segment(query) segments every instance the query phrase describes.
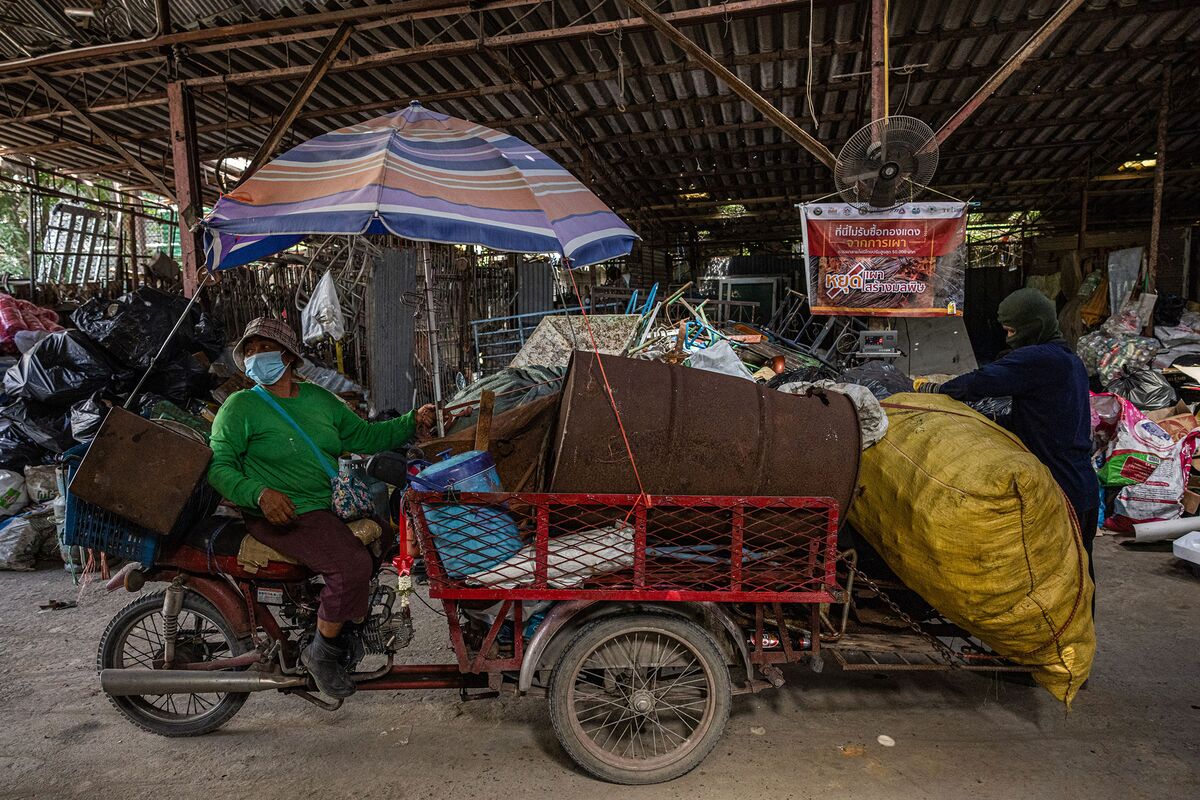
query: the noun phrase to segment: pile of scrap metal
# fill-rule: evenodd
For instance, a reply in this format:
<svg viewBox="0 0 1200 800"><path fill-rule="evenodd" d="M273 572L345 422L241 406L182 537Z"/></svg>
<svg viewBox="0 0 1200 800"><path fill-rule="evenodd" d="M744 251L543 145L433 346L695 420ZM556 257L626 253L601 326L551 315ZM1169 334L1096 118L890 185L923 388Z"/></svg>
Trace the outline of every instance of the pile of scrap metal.
<svg viewBox="0 0 1200 800"><path fill-rule="evenodd" d="M706 308L708 299L687 299L686 294L691 284L685 284L668 297L643 313L637 341L629 350L631 357L689 365L768 383L780 375L804 372L807 377L833 377L836 371L834 364L822 357L823 353L772 332L771 325L779 327L783 320L795 318L804 308L804 296L792 292L768 325L760 327L738 322L719 323L710 320Z"/></svg>
<svg viewBox="0 0 1200 800"><path fill-rule="evenodd" d="M510 363L510 369L538 367L565 370L572 352L581 350L675 364L684 364L777 385L785 380L835 378L842 358L836 350L840 336L844 355L845 333L855 325L851 320L839 320L837 329L823 321L810 332L804 330L815 318L809 316L803 295L791 293L769 324L760 327L741 323L710 320L706 307L710 301L702 298L688 298L689 282L660 301L654 288L638 313L546 316ZM806 340L788 338L783 332L806 333ZM637 308L631 301L628 312Z"/></svg>
<svg viewBox="0 0 1200 800"><path fill-rule="evenodd" d="M480 379L454 396L445 407L446 446L457 452L468 449L479 417L480 399L486 394L494 395L495 434L512 443L516 437L547 435L528 410L508 417L506 413L536 402L541 409L552 405L539 402L562 391L569 366L587 353L688 368L686 372L705 371L735 378L757 391L776 390L784 394L811 396L833 392L848 397L857 411L861 446L870 447L886 432L886 420L869 381L839 367L848 360L841 356L835 362L821 355L833 353L837 337L830 338L831 327L823 321L806 341L828 344L823 352L773 333L769 326L757 327L740 323L711 321L706 313L707 299L688 299L689 283L659 301L653 288L644 304L629 303L629 312L640 308L640 313L545 316L506 368ZM808 326L796 321L807 311L803 295L792 293L771 322L778 330L797 330ZM524 463L509 472L526 488L536 484ZM691 401L713 405L725 400L693 397ZM844 321L838 337L853 331L852 323ZM724 382L721 392L735 392L734 383ZM640 393L644 401L653 399L646 389ZM715 392L721 384L703 384ZM509 469L500 458L501 473Z"/></svg>

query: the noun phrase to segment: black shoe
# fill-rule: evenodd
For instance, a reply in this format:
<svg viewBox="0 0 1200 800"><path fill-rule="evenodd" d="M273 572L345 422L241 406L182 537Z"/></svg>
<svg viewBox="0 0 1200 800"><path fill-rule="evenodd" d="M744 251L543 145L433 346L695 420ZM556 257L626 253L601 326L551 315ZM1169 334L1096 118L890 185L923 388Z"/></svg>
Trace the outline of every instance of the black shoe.
<svg viewBox="0 0 1200 800"><path fill-rule="evenodd" d="M335 642L325 638L318 632L310 644L302 651L300 661L306 668L320 691L329 696L338 699L349 697L356 691L356 686L348 676L342 660L345 656L344 650Z"/></svg>

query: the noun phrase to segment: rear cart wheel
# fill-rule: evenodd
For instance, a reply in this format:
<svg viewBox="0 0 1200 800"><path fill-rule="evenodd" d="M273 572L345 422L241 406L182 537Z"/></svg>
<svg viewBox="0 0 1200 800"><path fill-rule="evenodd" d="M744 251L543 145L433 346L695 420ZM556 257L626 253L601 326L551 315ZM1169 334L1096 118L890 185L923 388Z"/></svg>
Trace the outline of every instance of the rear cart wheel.
<svg viewBox="0 0 1200 800"><path fill-rule="evenodd" d="M601 619L584 628L565 650L551 676L549 696L551 718L561 745L580 766L600 779L623 784L652 784L677 778L700 764L719 740L730 713L731 687L728 668L717 644L706 630L687 620L650 613Z"/></svg>
<svg viewBox="0 0 1200 800"><path fill-rule="evenodd" d="M234 716L247 699L248 693L202 693L147 696L108 696L111 703L130 721L147 731L169 737L196 736L216 730ZM165 592L160 591L137 598L115 616L102 636L97 659L97 669L158 668L163 658L164 647L162 606ZM182 663L210 661L242 654L248 649L247 643L237 638L229 624L210 602L191 592L185 592L179 617L175 662Z"/></svg>

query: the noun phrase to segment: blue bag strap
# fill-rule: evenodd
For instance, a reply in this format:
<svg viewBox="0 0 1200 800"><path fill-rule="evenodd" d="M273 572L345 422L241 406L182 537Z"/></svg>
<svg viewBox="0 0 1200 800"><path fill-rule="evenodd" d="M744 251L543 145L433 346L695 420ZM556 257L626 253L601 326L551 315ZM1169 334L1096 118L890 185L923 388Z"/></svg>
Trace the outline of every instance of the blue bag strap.
<svg viewBox="0 0 1200 800"><path fill-rule="evenodd" d="M281 417L291 425L312 450L318 461L331 480L336 478L338 473L329 466L326 455L272 396L269 392L260 385L255 385L252 390L257 392L266 402L276 410Z"/></svg>

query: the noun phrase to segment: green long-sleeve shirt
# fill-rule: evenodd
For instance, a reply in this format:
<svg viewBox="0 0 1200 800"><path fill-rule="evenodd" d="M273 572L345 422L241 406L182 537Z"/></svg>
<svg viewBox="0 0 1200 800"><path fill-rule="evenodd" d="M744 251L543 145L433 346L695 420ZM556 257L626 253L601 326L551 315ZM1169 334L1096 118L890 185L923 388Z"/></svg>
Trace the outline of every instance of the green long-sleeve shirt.
<svg viewBox="0 0 1200 800"><path fill-rule="evenodd" d="M257 500L264 488L276 489L291 498L298 514L331 508L331 481L312 450L291 425L255 391L243 390L231 395L221 407L213 423L211 441L213 455L208 474L210 483L226 498L243 509L259 514ZM386 422L369 423L354 414L338 397L315 385L301 382L296 398L274 398L329 458L329 466L336 468L337 458L347 452L370 454L405 446L415 434L414 412Z"/></svg>

